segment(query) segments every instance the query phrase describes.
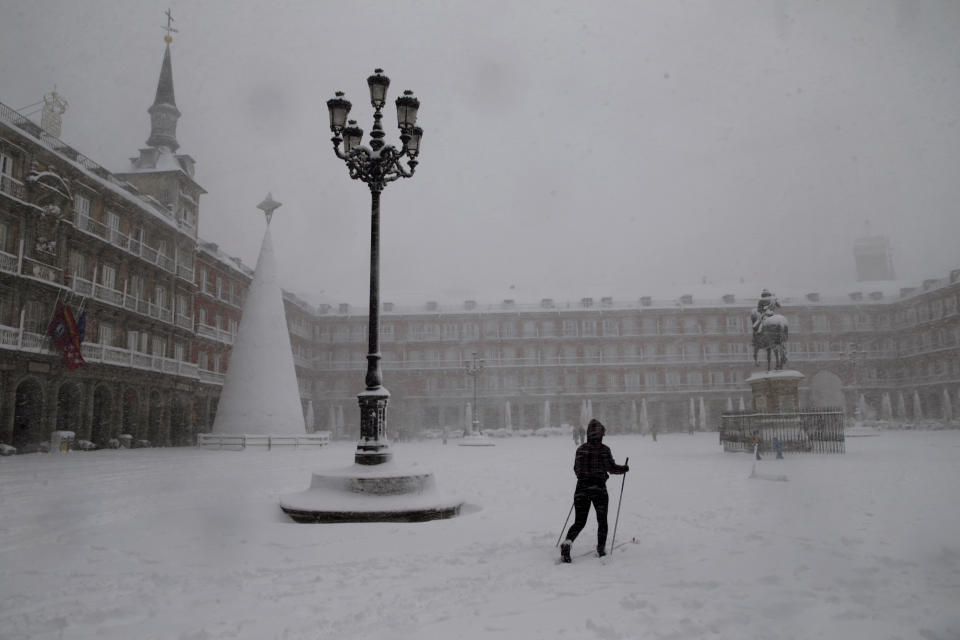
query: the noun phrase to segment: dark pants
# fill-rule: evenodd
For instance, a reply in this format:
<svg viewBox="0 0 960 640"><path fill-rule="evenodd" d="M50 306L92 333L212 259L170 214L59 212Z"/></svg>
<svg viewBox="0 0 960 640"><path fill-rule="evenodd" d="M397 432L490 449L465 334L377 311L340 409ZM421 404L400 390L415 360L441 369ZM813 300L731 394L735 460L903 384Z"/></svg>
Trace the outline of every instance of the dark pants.
<svg viewBox="0 0 960 640"><path fill-rule="evenodd" d="M607 515L609 499L604 481L578 481L574 497L575 521L568 530L566 540L574 541L586 524L591 503L596 513L598 528L598 547L605 545L608 528Z"/></svg>

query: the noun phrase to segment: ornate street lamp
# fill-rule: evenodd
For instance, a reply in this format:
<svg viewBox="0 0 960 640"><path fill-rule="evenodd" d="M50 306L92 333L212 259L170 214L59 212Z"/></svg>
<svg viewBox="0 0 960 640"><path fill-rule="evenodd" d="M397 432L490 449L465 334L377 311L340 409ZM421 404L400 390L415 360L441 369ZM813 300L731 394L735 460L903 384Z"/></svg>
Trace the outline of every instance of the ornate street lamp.
<svg viewBox="0 0 960 640"><path fill-rule="evenodd" d="M478 379L484 369L484 360L478 356L478 352L473 351L471 360L465 362L465 369L467 374L473 378L473 394L474 398L471 430L471 434L479 435L480 427L478 400Z"/></svg>
<svg viewBox="0 0 960 640"><path fill-rule="evenodd" d="M398 179L412 177L416 168L422 130L415 124L420 101L408 90L396 100L401 145L399 149L384 142L385 133L381 124L382 110L386 103L386 93L390 82L381 69L376 69L373 75L367 78L371 104L374 109L374 123L370 133L369 147L362 144L363 132L353 120L346 122L352 105L341 92L327 102L335 155L346 163L350 178L364 181L368 186L372 196L368 348L365 391L358 395L361 418L361 437L354 457L357 464L375 465L391 460L386 434L386 407L390 394L382 383L379 346L379 253L380 227L380 194L388 183Z"/></svg>

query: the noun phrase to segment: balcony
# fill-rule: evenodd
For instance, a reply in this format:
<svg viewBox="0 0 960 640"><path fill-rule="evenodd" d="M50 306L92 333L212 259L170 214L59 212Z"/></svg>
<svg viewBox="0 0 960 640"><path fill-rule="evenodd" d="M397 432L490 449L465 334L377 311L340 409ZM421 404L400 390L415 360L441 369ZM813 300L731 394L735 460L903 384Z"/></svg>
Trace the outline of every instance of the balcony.
<svg viewBox="0 0 960 640"><path fill-rule="evenodd" d="M23 275L59 284L62 282L63 271L60 269L32 259L23 257L22 274Z"/></svg>
<svg viewBox="0 0 960 640"><path fill-rule="evenodd" d="M84 342L81 346L84 359L89 365L94 363L112 366L121 366L140 370L158 372L194 379L201 379L197 365L192 363L89 342ZM51 349L49 335L25 331L22 327L0 326L0 349L9 349L53 356L59 355L55 350ZM222 375L219 383L222 384Z"/></svg>
<svg viewBox="0 0 960 640"><path fill-rule="evenodd" d="M187 316L178 316L175 322L173 311L162 306L134 296L73 275L72 280L72 289L75 293L85 296L156 319L190 330L194 327L192 319Z"/></svg>
<svg viewBox="0 0 960 640"><path fill-rule="evenodd" d="M25 198L25 189L22 182L6 174L0 174L0 192L23 201Z"/></svg>
<svg viewBox="0 0 960 640"><path fill-rule="evenodd" d="M0 251L0 271L16 274L18 273L19 259L17 255L10 254Z"/></svg>
<svg viewBox="0 0 960 640"><path fill-rule="evenodd" d="M206 324L198 323L196 327L196 332L198 336L204 337L221 342L232 346L234 338L233 334L229 331L220 329Z"/></svg>
<svg viewBox="0 0 960 640"><path fill-rule="evenodd" d="M147 262L158 266L166 271L192 283L194 279L193 267L186 265L177 265L173 259L150 247L141 241L132 238L115 229L110 228L106 225L86 215L78 215L75 220L75 226L79 230L95 236Z"/></svg>

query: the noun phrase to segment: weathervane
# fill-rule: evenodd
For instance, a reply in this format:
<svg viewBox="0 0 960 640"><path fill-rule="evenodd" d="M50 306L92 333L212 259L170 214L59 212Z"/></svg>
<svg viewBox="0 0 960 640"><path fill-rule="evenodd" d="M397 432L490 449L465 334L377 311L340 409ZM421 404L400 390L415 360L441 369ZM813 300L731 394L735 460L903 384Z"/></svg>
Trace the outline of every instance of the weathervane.
<svg viewBox="0 0 960 640"><path fill-rule="evenodd" d="M274 201L272 197L272 193L268 192L267 196L257 207L265 213L268 227L269 226L275 209L280 208L281 203Z"/></svg>
<svg viewBox="0 0 960 640"><path fill-rule="evenodd" d="M173 28L172 25L173 19L169 7L165 13L167 17L167 25L164 27L160 27L167 31L167 33L164 37L164 41L168 44L172 43L172 38L171 33L176 33L179 31Z"/></svg>

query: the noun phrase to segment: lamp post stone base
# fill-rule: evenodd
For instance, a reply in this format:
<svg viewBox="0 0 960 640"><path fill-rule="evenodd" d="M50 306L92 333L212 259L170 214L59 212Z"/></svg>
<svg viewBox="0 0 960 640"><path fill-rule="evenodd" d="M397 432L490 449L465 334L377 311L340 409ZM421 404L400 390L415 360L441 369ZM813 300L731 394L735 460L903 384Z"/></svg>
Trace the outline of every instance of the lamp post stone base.
<svg viewBox="0 0 960 640"><path fill-rule="evenodd" d="M433 473L417 464L403 466L391 462L375 466L356 464L346 468L313 473L310 487L302 492L282 496L280 502L281 509L298 523L385 522L422 522L431 520L451 518L459 515L463 500L439 491Z"/></svg>

